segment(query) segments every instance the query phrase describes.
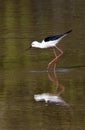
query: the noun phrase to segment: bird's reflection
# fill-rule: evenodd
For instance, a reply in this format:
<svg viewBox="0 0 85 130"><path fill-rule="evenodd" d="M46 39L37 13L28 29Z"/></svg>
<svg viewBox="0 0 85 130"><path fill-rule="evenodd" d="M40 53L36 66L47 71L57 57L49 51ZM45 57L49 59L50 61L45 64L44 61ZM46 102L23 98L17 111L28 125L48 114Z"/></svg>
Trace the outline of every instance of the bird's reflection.
<svg viewBox="0 0 85 130"><path fill-rule="evenodd" d="M45 101L45 103L53 103L57 105L69 106L69 104L64 101L61 97L60 95L64 92L64 86L61 84L59 82L56 70L56 63L55 63L53 68L53 72L48 72L48 77L51 82L53 82L54 86L55 84L56 89L56 93L55 94L49 93L35 94L34 97L35 101L38 101L36 102L41 101Z"/></svg>

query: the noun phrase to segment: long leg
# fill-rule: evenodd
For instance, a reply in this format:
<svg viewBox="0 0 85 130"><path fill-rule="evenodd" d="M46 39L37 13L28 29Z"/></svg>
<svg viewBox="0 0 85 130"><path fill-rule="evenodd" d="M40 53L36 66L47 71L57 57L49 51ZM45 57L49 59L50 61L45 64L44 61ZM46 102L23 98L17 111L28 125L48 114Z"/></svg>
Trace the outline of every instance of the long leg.
<svg viewBox="0 0 85 130"><path fill-rule="evenodd" d="M55 47L60 53L61 54L57 55L54 48L53 49L53 50L55 57L48 65L48 70L49 68L52 63L57 61L62 54L63 56L63 51L59 48L55 46Z"/></svg>
<svg viewBox="0 0 85 130"><path fill-rule="evenodd" d="M56 58L59 56L56 54L55 48L53 48L53 51ZM56 67L56 63L54 63L54 67L53 70L55 74Z"/></svg>
<svg viewBox="0 0 85 130"><path fill-rule="evenodd" d="M57 55L54 47L53 50L55 57L57 57Z"/></svg>
<svg viewBox="0 0 85 130"><path fill-rule="evenodd" d="M63 52L59 47L55 46L60 53L57 57L57 59L63 55Z"/></svg>
<svg viewBox="0 0 85 130"><path fill-rule="evenodd" d="M53 48L53 52L55 56L55 58L50 62L49 63L47 68L49 69L50 65L55 61L56 58L57 60L57 55L55 49L56 48Z"/></svg>

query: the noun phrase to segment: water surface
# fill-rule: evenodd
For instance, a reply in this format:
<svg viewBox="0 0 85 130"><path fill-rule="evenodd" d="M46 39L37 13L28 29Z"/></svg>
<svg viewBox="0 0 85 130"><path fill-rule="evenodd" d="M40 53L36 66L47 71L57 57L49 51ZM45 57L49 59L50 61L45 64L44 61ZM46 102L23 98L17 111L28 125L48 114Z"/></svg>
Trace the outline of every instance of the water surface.
<svg viewBox="0 0 85 130"><path fill-rule="evenodd" d="M84 12L85 2L82 0L68 0L67 2L60 0L59 1L55 0L36 0L38 1L32 0L19 1L13 0L9 1L3 0L5 1L1 1L0 8L0 69L0 130L41 130L62 130L60 129L66 130L70 129L71 130L76 130L85 129L85 100L84 96L85 70L85 43L84 45L85 40L84 36L85 32L84 28L85 24L85 10ZM30 46L31 42L35 40L42 41L43 38L54 34L59 34L69 30L70 29L74 30L67 36L69 37L64 38L58 46L64 51L64 55L58 60L56 72L57 78L54 74L52 69L48 72L47 70L47 65L54 57L52 49L48 49L42 50L34 48L28 51L25 50ZM34 98L34 94L42 94L47 93L59 96L62 100L69 104L69 107L54 103L36 102ZM49 76L49 72L50 72L51 77Z"/></svg>

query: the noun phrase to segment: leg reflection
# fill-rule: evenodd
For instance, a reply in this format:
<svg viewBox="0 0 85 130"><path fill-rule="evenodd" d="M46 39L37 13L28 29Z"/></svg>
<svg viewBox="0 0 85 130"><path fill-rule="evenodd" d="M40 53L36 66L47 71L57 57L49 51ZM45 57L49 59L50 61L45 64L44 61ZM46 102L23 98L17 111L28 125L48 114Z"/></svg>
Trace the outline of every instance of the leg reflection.
<svg viewBox="0 0 85 130"><path fill-rule="evenodd" d="M49 80L53 82L55 84L56 88L56 93L58 97L61 93L65 92L64 91L64 87L61 83L60 85L57 75L56 68L56 64L55 62L53 69L53 73L49 72L48 71L48 76ZM58 90L59 90L59 91L58 92Z"/></svg>

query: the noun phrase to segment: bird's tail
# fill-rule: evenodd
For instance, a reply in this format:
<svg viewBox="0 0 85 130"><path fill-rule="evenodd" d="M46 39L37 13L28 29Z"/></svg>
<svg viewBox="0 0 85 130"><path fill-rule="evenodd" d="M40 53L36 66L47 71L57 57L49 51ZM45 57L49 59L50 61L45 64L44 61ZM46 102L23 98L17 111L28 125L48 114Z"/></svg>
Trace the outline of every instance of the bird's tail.
<svg viewBox="0 0 85 130"><path fill-rule="evenodd" d="M72 29L68 31L63 34L66 35L71 32L72 32Z"/></svg>

